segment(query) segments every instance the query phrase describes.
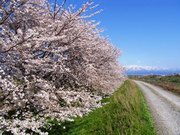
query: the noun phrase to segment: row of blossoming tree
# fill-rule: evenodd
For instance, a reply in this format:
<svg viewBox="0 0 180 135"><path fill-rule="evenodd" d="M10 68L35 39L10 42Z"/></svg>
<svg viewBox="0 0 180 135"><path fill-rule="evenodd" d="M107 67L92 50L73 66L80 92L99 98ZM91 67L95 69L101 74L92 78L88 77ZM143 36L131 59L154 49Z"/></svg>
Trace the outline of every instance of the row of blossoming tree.
<svg viewBox="0 0 180 135"><path fill-rule="evenodd" d="M68 5L66 0L57 3L57 0L52 3L47 0L1 0L0 3L0 132L9 133L16 135L27 134L27 131L42 134L48 134L43 132L39 129L44 126L47 117L54 118L61 120L70 120L70 117L82 116L93 109L101 106L100 101L103 95L110 94L119 86L123 79L122 68L118 63L117 59L119 55L119 51L111 45L107 39L101 36L101 30L97 28L98 24L89 18L98 13L95 8L96 6L90 1L84 4L78 9L71 5Z"/></svg>

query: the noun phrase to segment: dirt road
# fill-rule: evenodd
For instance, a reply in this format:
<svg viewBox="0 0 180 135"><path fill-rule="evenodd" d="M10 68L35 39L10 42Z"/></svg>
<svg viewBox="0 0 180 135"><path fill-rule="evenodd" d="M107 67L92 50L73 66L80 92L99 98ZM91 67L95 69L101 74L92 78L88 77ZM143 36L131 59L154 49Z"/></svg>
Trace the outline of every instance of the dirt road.
<svg viewBox="0 0 180 135"><path fill-rule="evenodd" d="M152 112L157 130L157 133L160 135L180 135L180 96L178 96L168 91L162 89L162 88L143 82L139 81L135 81L142 90L150 108L150 109Z"/></svg>

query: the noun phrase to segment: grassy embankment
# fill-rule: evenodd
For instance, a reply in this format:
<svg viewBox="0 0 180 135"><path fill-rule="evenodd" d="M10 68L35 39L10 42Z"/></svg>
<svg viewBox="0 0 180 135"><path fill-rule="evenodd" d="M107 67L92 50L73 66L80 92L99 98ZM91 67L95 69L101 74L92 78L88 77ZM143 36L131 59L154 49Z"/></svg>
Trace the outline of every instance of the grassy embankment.
<svg viewBox="0 0 180 135"><path fill-rule="evenodd" d="M180 95L180 75L176 75L164 76L152 75L150 76L135 76L131 77L131 78L147 82L158 86L162 87L167 90L174 92Z"/></svg>
<svg viewBox="0 0 180 135"><path fill-rule="evenodd" d="M154 135L156 134L153 125L152 118L144 99L139 89L135 83L130 81L126 81L110 98L103 99L102 102L108 102L108 104L107 104L101 108L97 109L86 116L82 118L76 118L74 122L66 122L61 124L61 125L56 121L50 121L54 123L54 127L49 131L50 135Z"/></svg>

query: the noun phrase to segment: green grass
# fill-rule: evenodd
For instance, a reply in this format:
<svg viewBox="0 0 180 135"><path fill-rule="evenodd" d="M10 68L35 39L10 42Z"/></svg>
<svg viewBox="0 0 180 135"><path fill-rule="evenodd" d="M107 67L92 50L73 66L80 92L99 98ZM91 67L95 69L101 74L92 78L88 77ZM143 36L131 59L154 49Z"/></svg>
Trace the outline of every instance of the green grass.
<svg viewBox="0 0 180 135"><path fill-rule="evenodd" d="M101 108L97 109L86 116L82 118L76 118L74 122L69 122L61 123L61 125L56 121L52 121L50 122L54 122L54 126L49 132L50 135L154 135L156 134L153 125L152 118L144 99L142 94L139 89L135 83L130 81L127 81L109 98L104 99L102 103L107 102L109 103L107 104ZM64 130L63 127L67 127Z"/></svg>

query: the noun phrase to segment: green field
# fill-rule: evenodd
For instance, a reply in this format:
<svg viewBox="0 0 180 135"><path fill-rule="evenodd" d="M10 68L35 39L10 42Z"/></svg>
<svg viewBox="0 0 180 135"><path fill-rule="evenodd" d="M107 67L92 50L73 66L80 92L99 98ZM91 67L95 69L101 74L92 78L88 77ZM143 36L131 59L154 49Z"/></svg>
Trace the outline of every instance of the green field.
<svg viewBox="0 0 180 135"><path fill-rule="evenodd" d="M54 124L53 128L48 131L50 135L154 135L156 134L154 128L152 118L150 113L146 104L143 96L139 89L135 83L130 81L127 81L110 97L102 100L102 102L107 102L107 104L101 108L97 109L89 114L90 115L85 116L82 118L76 118L74 122L70 122L58 123L60 122L54 120L50 121L50 122Z"/></svg>
<svg viewBox="0 0 180 135"><path fill-rule="evenodd" d="M180 75L176 75L162 76L154 75L151 75L147 76L131 76L130 78L143 81L156 85L162 87L167 90L174 92L178 94L180 94Z"/></svg>

